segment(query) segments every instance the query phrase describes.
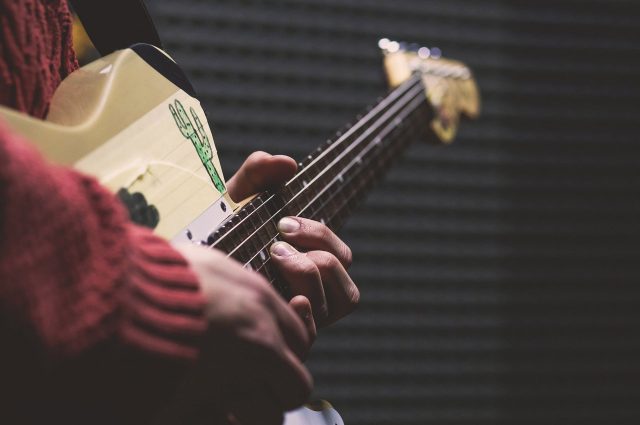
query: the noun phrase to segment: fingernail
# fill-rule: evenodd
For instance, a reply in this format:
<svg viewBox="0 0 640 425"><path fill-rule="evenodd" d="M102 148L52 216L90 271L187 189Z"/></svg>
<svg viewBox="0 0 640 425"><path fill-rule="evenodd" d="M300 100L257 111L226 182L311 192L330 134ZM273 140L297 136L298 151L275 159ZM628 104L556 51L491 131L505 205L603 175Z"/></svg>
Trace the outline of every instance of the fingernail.
<svg viewBox="0 0 640 425"><path fill-rule="evenodd" d="M277 242L272 245L270 250L272 254L281 257L285 257L296 254L297 251L289 244L285 242Z"/></svg>
<svg viewBox="0 0 640 425"><path fill-rule="evenodd" d="M292 218L288 217L284 217L279 221L278 226L278 230L283 233L292 233L298 230L300 226L300 223L296 220Z"/></svg>

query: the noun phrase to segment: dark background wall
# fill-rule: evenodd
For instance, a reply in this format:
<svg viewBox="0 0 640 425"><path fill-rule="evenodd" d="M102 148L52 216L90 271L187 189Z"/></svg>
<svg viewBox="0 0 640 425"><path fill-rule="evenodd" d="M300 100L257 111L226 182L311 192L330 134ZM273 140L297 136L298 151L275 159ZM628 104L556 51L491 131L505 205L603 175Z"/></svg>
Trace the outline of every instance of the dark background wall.
<svg viewBox="0 0 640 425"><path fill-rule="evenodd" d="M167 49L188 72L207 110L228 177L250 151L260 149L301 158L386 90L376 42L381 36L441 47L445 55L466 61L476 73L484 100L482 120L464 126L457 143L447 148L415 144L345 228L342 235L356 253L352 274L362 291L362 306L353 316L322 332L308 364L316 378L317 396L332 400L348 424L640 424L640 141L637 137L640 95L640 19L633 2L612 1L330 0L149 0Z"/></svg>

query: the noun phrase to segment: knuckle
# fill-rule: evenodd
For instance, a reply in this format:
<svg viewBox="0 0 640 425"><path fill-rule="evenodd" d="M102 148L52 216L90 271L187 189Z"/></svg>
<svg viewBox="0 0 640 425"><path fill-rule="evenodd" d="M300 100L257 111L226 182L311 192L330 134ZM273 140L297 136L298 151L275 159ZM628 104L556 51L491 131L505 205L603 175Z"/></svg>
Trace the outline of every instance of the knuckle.
<svg viewBox="0 0 640 425"><path fill-rule="evenodd" d="M317 221L308 219L303 219L305 220L301 220L301 227L302 231L312 238L317 239L325 240L330 237L331 233L330 229L328 227Z"/></svg>
<svg viewBox="0 0 640 425"><path fill-rule="evenodd" d="M263 306L271 306L273 302L274 295L273 290L270 285L266 280L254 278L250 280L249 291L249 295L250 301L258 305Z"/></svg>
<svg viewBox="0 0 640 425"><path fill-rule="evenodd" d="M270 155L266 152L258 150L251 153L247 158L246 162L249 163L253 163L260 162L264 159L268 158L272 155Z"/></svg>
<svg viewBox="0 0 640 425"><path fill-rule="evenodd" d="M329 307L327 303L323 303L318 306L316 306L315 313L316 316L318 321L321 326L325 325L327 321L330 317L329 311Z"/></svg>
<svg viewBox="0 0 640 425"><path fill-rule="evenodd" d="M347 268L351 266L353 259L353 255L352 251L348 245L344 244L341 250L341 253L343 260L345 268Z"/></svg>
<svg viewBox="0 0 640 425"><path fill-rule="evenodd" d="M277 329L266 321L258 318L251 318L249 327L248 325L245 331L241 332L239 337L246 344L247 348L251 353L250 357L258 357L262 356L266 353L278 351L280 346Z"/></svg>
<svg viewBox="0 0 640 425"><path fill-rule="evenodd" d="M296 272L306 280L317 279L319 278L319 272L318 267L315 262L304 256L301 256L301 261L297 261L297 268Z"/></svg>
<svg viewBox="0 0 640 425"><path fill-rule="evenodd" d="M319 237L324 240L329 241L332 239L333 233L327 226L323 224L318 222L317 225L317 232Z"/></svg>
<svg viewBox="0 0 640 425"><path fill-rule="evenodd" d="M338 268L340 266L340 262L337 257L330 253L322 251L318 254L319 262L318 267L326 270L330 270Z"/></svg>

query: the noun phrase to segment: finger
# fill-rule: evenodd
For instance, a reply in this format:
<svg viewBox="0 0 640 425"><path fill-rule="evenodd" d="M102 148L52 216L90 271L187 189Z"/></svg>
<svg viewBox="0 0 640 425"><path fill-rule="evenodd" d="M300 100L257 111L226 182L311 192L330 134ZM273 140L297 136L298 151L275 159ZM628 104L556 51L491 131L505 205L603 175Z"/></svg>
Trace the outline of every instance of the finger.
<svg viewBox="0 0 640 425"><path fill-rule="evenodd" d="M360 296L359 290L340 261L336 257L329 253L324 251L310 251L306 255L317 267L320 273L329 310L329 314L326 321L321 325L327 325L334 322L352 312L357 306L359 302Z"/></svg>
<svg viewBox="0 0 640 425"><path fill-rule="evenodd" d="M328 309L321 277L320 273L315 263L304 254L299 252L286 242L276 242L270 247L271 258L278 269L289 286L293 295L304 295L311 303L312 309L316 322L321 323L326 321L328 313Z"/></svg>
<svg viewBox="0 0 640 425"><path fill-rule="evenodd" d="M278 224L278 229L285 240L300 248L311 250L319 250L328 251L338 258L345 268L350 267L352 260L352 253L349 247L339 238L325 225L316 221L299 217L285 217L280 220Z"/></svg>
<svg viewBox="0 0 640 425"><path fill-rule="evenodd" d="M297 164L292 158L281 155L271 155L265 152L258 151L251 154L240 167L233 177L227 182L227 192L234 201L239 202L252 195L265 190L269 188L283 184L293 176L297 169Z"/></svg>
<svg viewBox="0 0 640 425"><path fill-rule="evenodd" d="M253 294L258 297L258 304L262 305L269 310L269 314L275 318L287 345L302 358L306 356L310 342L306 327L302 320L289 306L276 291L272 285L261 275L243 268L241 264L236 262L228 263L224 269L219 270L214 267L211 260L204 263L213 269L210 271L215 273L219 276L233 281L238 285L250 287ZM209 287L203 284L203 291L207 297L215 296L215 294L208 294ZM205 254L213 252L217 255L224 255L216 250L205 251ZM201 249L196 253L200 253Z"/></svg>
<svg viewBox="0 0 640 425"><path fill-rule="evenodd" d="M235 353L233 358L226 360L227 367L231 366L230 370L242 370L240 374L232 378L227 384L223 394L230 406L247 395L257 391L269 393L282 411L297 407L306 401L310 394L313 383L310 373L302 363L300 357L291 350L284 341L282 333L278 331L278 325L274 316L267 316L261 315L260 326L246 328L238 341L238 346L229 353ZM286 308L293 314L293 309L285 304ZM220 374L224 376L228 371L223 369ZM225 350L222 346L218 350Z"/></svg>
<svg viewBox="0 0 640 425"><path fill-rule="evenodd" d="M313 318L312 307L309 299L301 295L299 295L292 298L289 302L289 304L293 309L302 319L306 327L309 338L309 344L308 351L315 340L317 336L317 329Z"/></svg>
<svg viewBox="0 0 640 425"><path fill-rule="evenodd" d="M253 284L259 285L262 299L261 302L269 311L275 320L288 348L292 350L300 359L305 358L310 344L310 336L307 331L303 320L283 299L275 290L271 284L259 275L253 273L254 277Z"/></svg>
<svg viewBox="0 0 640 425"><path fill-rule="evenodd" d="M193 247L197 254L210 254L203 258L207 260L202 267L211 267L210 271L222 279L227 279L242 287L246 287L251 295L257 297L257 304L268 310L269 317L275 317L279 329L289 347L302 358L306 355L310 344L306 326L301 319L289 306L276 291L272 285L261 275L243 268L241 264L236 262L229 262L223 270L214 267L211 255L225 255L216 250L207 251ZM206 298L216 297L216 294L211 292L211 285L202 284L202 288ZM191 250L181 248L183 253Z"/></svg>

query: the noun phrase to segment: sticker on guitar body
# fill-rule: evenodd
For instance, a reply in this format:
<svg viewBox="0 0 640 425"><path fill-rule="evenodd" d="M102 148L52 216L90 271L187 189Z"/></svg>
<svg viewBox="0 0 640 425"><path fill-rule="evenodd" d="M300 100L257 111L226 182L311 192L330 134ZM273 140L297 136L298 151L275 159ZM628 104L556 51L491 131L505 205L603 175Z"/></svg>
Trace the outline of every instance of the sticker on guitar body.
<svg viewBox="0 0 640 425"><path fill-rule="evenodd" d="M173 238L182 229L221 197L226 190L225 183L215 145L204 113L198 101L180 89L125 129L78 161L74 166L81 171L90 172L115 193L129 194L144 201L139 203L153 207L158 216L156 233L168 239Z"/></svg>
<svg viewBox="0 0 640 425"><path fill-rule="evenodd" d="M169 103L169 108L178 128L183 136L192 142L203 164L206 168L213 183L220 193L225 193L225 186L213 163L213 152L206 131L193 107L190 107L190 113L195 124L195 128L180 101L176 99L174 102L175 106Z"/></svg>

